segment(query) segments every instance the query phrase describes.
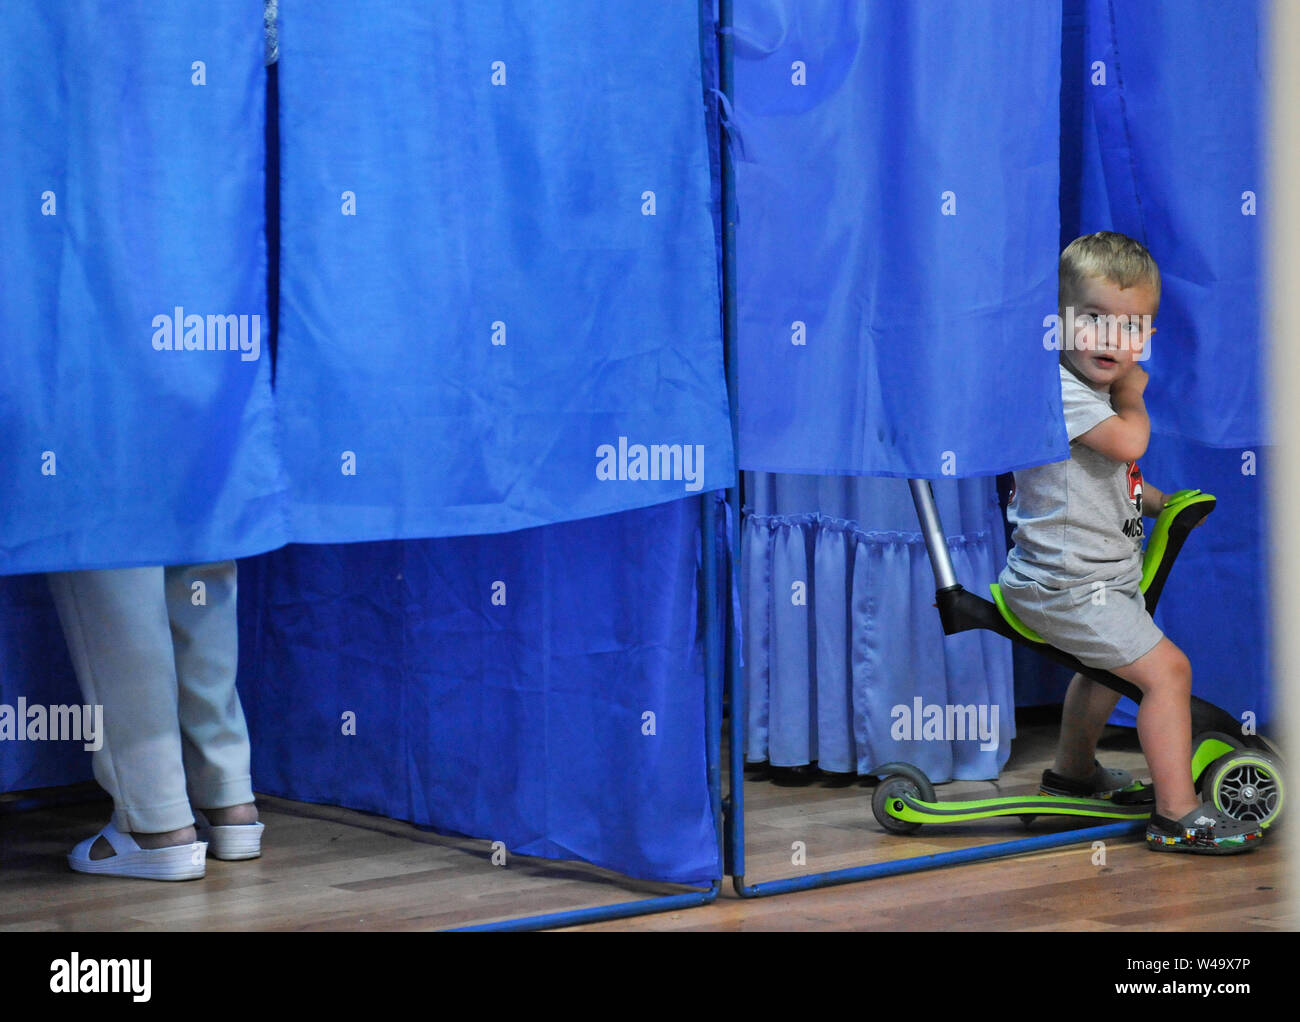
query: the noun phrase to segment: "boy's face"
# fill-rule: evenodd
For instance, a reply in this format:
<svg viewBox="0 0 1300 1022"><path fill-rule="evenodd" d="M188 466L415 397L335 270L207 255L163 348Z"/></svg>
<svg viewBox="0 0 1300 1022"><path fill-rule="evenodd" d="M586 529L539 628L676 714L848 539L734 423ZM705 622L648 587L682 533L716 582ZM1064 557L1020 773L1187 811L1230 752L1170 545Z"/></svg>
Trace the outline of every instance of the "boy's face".
<svg viewBox="0 0 1300 1022"><path fill-rule="evenodd" d="M1074 309L1074 343L1066 343L1063 355L1078 374L1086 378L1096 388L1109 390L1111 385L1131 372L1155 330L1152 325L1157 305L1154 290L1144 282L1125 289L1105 279L1087 277Z"/></svg>

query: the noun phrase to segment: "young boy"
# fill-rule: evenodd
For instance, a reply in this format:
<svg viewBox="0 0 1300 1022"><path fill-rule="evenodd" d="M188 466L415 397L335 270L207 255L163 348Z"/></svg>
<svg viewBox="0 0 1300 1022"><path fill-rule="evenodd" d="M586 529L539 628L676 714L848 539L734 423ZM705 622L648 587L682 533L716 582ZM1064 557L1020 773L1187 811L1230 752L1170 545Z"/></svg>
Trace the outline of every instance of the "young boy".
<svg viewBox="0 0 1300 1022"><path fill-rule="evenodd" d="M1160 299L1160 273L1148 250L1135 240L1114 232L1100 232L1073 240L1060 258L1058 299L1063 323L1060 368L1063 405L1071 453L1069 460L1018 471L1007 517L1015 527L1013 547L999 580L1006 603L1025 624L1090 667L1104 668L1135 685L1142 692L1137 721L1138 735L1152 775L1156 806L1145 835L1153 850L1226 854L1256 848L1263 832L1257 825L1238 822L1196 797L1191 778L1190 665L1185 655L1154 625L1140 590L1142 515L1156 516L1165 505L1165 494L1143 480L1137 461L1146 451L1151 430L1142 396L1149 376L1139 363ZM1120 696L1076 673L1067 692L1056 762L1043 778L1044 793L1105 798L1130 783L1127 773L1102 768L1094 759L1098 739Z"/></svg>

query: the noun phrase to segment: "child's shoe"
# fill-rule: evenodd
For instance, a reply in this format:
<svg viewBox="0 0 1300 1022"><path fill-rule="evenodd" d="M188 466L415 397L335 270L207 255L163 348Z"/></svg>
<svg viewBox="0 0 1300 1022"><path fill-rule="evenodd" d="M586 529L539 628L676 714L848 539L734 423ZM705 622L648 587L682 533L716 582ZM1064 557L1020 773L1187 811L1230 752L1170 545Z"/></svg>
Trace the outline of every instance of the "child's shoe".
<svg viewBox="0 0 1300 1022"><path fill-rule="evenodd" d="M1134 804L1154 801L1153 791L1150 787L1136 783L1128 772L1120 769L1102 767L1099 762L1094 761L1094 772L1089 778L1081 780L1058 774L1050 770L1044 770L1038 795L1064 797L1103 799L1116 799L1122 792L1124 797L1118 800Z"/></svg>
<svg viewBox="0 0 1300 1022"><path fill-rule="evenodd" d="M1146 841L1151 850L1187 852L1201 854L1231 854L1251 850L1259 846L1264 832L1258 824L1239 821L1222 813L1210 803L1205 803L1177 821L1155 814L1151 816L1146 832Z"/></svg>
<svg viewBox="0 0 1300 1022"><path fill-rule="evenodd" d="M213 857L223 860L245 860L259 857L262 834L265 828L263 823L222 826L213 826L201 810L194 809L195 825L200 840L207 842L207 850Z"/></svg>

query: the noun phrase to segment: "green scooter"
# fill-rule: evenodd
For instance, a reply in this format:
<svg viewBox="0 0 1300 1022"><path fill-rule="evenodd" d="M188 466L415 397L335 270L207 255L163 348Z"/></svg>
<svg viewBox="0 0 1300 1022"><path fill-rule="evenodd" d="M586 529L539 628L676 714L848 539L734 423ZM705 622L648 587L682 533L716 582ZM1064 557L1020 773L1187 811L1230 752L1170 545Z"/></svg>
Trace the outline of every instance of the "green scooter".
<svg viewBox="0 0 1300 1022"><path fill-rule="evenodd" d="M1038 816L1067 816L1119 820L1148 818L1155 807L1151 788L1137 783L1105 799L1039 795L940 802L926 774L910 764L893 762L875 769L878 780L871 806L878 824L891 834L908 834L928 823L957 823L1003 816L1018 816L1027 824ZM1192 774L1200 796L1231 817L1269 828L1279 820L1285 799L1282 759L1262 736L1241 734L1237 720L1218 707L1192 696L1193 743ZM937 601L945 634L979 628L994 631L1139 702L1142 694L1132 684L1108 672L1084 666L1071 655L1052 646L1017 619L1004 602L996 583L990 586L993 602L981 598L957 585L928 481L909 480L938 584ZM1148 610L1154 612L1168 573L1190 531L1215 508L1216 498L1199 490L1183 490L1170 496L1153 529L1144 552L1141 586Z"/></svg>

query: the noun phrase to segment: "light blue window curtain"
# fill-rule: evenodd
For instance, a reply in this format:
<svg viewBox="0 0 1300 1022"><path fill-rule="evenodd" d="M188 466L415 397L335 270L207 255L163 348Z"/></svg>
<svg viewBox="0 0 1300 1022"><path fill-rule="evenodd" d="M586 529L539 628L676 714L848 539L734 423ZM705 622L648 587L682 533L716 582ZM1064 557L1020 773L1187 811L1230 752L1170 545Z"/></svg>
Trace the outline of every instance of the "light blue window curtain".
<svg viewBox="0 0 1300 1022"><path fill-rule="evenodd" d="M1114 229L1140 239L1162 269L1162 299L1147 367L1152 375L1145 396L1152 423L1152 440L1141 465L1145 478L1165 492L1187 487L1205 489L1220 498L1215 513L1189 538L1154 618L1193 663L1194 692L1260 727L1272 719L1266 506L1271 456L1261 384L1261 235L1271 208L1261 152L1267 18L1257 0L1173 0L1137 5L1101 0L1066 0L1062 55L1062 241L1099 229ZM1065 680L1060 671L1018 651L1017 675L1025 701L1059 700ZM1115 719L1131 723L1135 707L1124 700Z"/></svg>
<svg viewBox="0 0 1300 1022"><path fill-rule="evenodd" d="M75 688L42 579L22 572L262 556L241 562L241 692L252 729L255 788L294 797L370 809L450 832L504 841L513 852L581 859L650 879L706 883L718 869L704 758L704 680L698 606L700 496L735 481L724 381L699 9L691 3L666 6L650 18L633 2L279 3L281 315L273 390L265 287L262 0L214 7L68 2L16 5L0 22L0 203L10 232L0 253L0 323L9 339L0 355L0 461L12 483L0 513L0 615L0 701L75 702ZM0 746L0 791L87 778L87 758L54 743ZM186 349L187 316L261 314L242 351ZM181 351L153 345L157 315L180 318ZM344 712L356 713L356 735L342 734Z"/></svg>
<svg viewBox="0 0 1300 1022"><path fill-rule="evenodd" d="M994 777L1007 757L1015 727L1010 644L992 635L943 636L933 602L934 582L903 476L932 478L960 582L981 593L1005 561L1005 540L992 477L997 473L1067 457L1055 352L1043 349L1044 317L1056 312L1060 3L756 0L736 5L733 146L737 159L739 328L740 464L747 472L742 558L749 704L747 759L787 766L816 761L825 770L866 772L890 759L913 761L935 779ZM910 718L930 705L980 705L1000 720L994 740L925 741L893 709L905 706Z"/></svg>

